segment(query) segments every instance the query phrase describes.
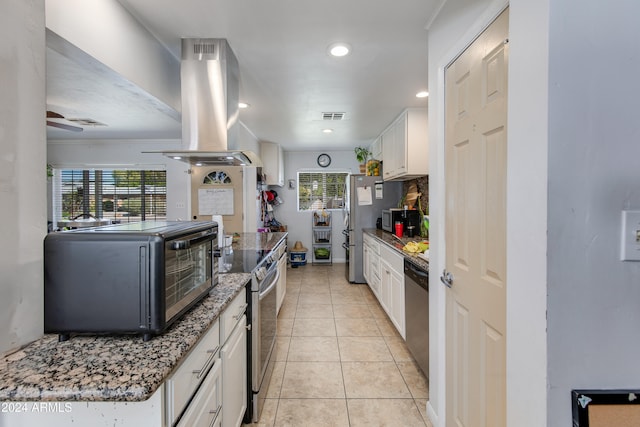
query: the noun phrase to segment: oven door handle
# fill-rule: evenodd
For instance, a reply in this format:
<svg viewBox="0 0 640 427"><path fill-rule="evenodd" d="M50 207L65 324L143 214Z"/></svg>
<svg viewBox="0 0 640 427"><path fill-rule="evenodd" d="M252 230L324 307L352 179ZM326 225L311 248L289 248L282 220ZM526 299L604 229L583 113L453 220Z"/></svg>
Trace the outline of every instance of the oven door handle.
<svg viewBox="0 0 640 427"><path fill-rule="evenodd" d="M265 296L271 292L273 288L277 285L278 280L280 276L280 273L278 269L275 269L275 276L271 283L268 285L266 289L262 290L259 294L259 300L261 301Z"/></svg>
<svg viewBox="0 0 640 427"><path fill-rule="evenodd" d="M186 240L176 240L171 242L170 247L171 250L180 250L189 249L193 245L209 240L213 240L218 234L214 232L212 233L208 233L204 235L192 239Z"/></svg>

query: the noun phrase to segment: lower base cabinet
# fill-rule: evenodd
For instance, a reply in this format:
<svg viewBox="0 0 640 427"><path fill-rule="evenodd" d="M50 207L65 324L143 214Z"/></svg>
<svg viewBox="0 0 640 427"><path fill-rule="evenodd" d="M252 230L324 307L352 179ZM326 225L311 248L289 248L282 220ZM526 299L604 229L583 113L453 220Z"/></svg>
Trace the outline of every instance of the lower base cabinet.
<svg viewBox="0 0 640 427"><path fill-rule="evenodd" d="M365 234L363 240L363 275L366 281L375 295L382 304L380 290L381 283L380 270L380 244L373 238Z"/></svg>
<svg viewBox="0 0 640 427"><path fill-rule="evenodd" d="M217 359L186 411L181 418L177 426L182 427L201 427L220 426L222 419L221 413L222 409L221 380L221 369L222 363L221 359Z"/></svg>
<svg viewBox="0 0 640 427"><path fill-rule="evenodd" d="M364 266L364 271L368 272L367 282L391 321L394 325L402 337L406 338L405 321L405 299L404 276L404 257L391 249L380 243L375 239L365 234L364 244L368 255L364 257L364 262L369 264Z"/></svg>
<svg viewBox="0 0 640 427"><path fill-rule="evenodd" d="M24 410L0 414L0 427L72 427L76 426L163 427L241 427L247 404L247 391L246 290L242 290L227 307L175 370L148 400L137 402L82 401L66 402L12 402L12 408L24 408Z"/></svg>
<svg viewBox="0 0 640 427"><path fill-rule="evenodd" d="M277 312L279 313L281 307L283 303L286 294L287 276L287 257L286 252L278 261L278 265L279 279L278 279L276 292L277 296Z"/></svg>
<svg viewBox="0 0 640 427"><path fill-rule="evenodd" d="M246 316L243 316L236 326L234 330L221 350L220 354L222 365L222 390L224 390L224 396L222 402L222 427L236 427L241 426L247 407L247 359Z"/></svg>

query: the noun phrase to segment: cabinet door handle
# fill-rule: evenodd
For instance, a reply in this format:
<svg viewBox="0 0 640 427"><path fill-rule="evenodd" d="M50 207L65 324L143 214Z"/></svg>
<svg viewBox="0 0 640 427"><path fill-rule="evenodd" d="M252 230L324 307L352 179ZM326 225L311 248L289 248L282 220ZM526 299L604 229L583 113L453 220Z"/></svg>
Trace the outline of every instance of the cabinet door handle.
<svg viewBox="0 0 640 427"><path fill-rule="evenodd" d="M247 309L248 305L246 302L244 305L240 307L238 314L237 314L234 316L233 317L234 320L239 321L245 313L246 309Z"/></svg>
<svg viewBox="0 0 640 427"><path fill-rule="evenodd" d="M212 419L210 424L209 427L213 427L217 418L218 415L221 409L221 405L220 405L214 410L210 410L209 413L210 414L212 415Z"/></svg>
<svg viewBox="0 0 640 427"><path fill-rule="evenodd" d="M192 373L197 375L197 378L200 378L208 369L211 365L211 362L217 353L220 347L218 344L214 349L210 349L205 352L209 354L209 356L207 360L200 370L193 370Z"/></svg>

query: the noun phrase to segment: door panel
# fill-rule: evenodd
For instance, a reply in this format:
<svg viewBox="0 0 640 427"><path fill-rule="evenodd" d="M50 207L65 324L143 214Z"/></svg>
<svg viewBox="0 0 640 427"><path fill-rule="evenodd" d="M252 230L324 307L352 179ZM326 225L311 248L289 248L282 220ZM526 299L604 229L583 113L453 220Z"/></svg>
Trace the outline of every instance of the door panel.
<svg viewBox="0 0 640 427"><path fill-rule="evenodd" d="M507 119L508 9L445 70L445 126L446 270L453 275L452 287L447 291L446 340L446 425L460 427L503 427L506 422L506 223Z"/></svg>
<svg viewBox="0 0 640 427"><path fill-rule="evenodd" d="M454 346L451 360L453 369L453 395L456 399L452 402L456 424L460 426L469 426L469 396L467 392L469 386L468 382L469 378L469 344L470 340L469 333L469 313L466 308L456 303L454 310L453 321L453 342Z"/></svg>
<svg viewBox="0 0 640 427"><path fill-rule="evenodd" d="M469 263L469 246L470 212L467 205L468 199L467 188L469 165L470 161L469 156L469 141L467 140L455 145L452 155L451 166L454 169L450 175L452 179L448 184L457 189L451 200L453 204L452 209L456 216L453 226L451 239L453 259L459 269L468 269Z"/></svg>
<svg viewBox="0 0 640 427"><path fill-rule="evenodd" d="M504 382L501 377L505 364L504 356L506 349L504 346L505 341L503 335L485 323L483 326L484 338L481 352L482 356L481 367L482 371L480 376L482 393L481 396L484 415L482 418L486 420L485 426L492 426L505 425L500 423L504 406L503 400L505 396Z"/></svg>

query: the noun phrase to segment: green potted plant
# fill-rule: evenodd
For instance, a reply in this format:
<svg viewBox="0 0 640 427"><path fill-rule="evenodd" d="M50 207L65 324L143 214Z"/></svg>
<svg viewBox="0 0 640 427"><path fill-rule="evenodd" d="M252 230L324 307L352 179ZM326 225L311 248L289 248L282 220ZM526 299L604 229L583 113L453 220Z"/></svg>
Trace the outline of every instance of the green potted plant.
<svg viewBox="0 0 640 427"><path fill-rule="evenodd" d="M361 173L365 173L366 169L366 164L367 160L371 154L371 153L368 148L364 147L356 147L354 151L355 151L357 161L360 163L360 171Z"/></svg>

